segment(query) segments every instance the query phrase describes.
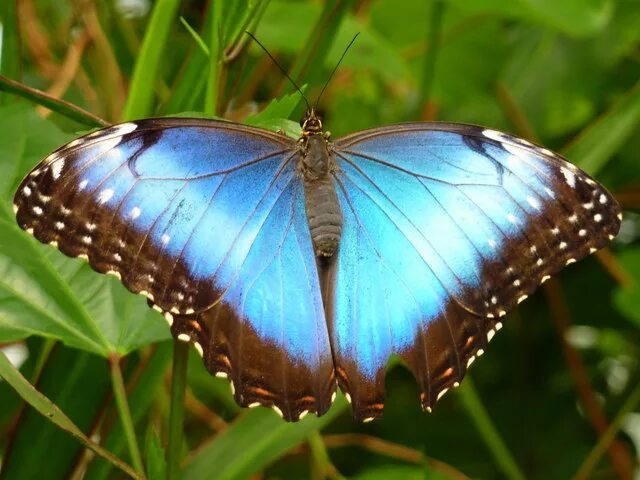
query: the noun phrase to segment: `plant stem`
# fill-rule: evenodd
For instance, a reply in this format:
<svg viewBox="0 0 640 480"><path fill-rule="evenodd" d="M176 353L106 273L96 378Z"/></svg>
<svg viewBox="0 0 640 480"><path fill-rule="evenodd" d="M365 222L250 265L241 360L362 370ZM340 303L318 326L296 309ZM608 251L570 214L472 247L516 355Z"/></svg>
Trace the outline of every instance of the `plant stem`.
<svg viewBox="0 0 640 480"><path fill-rule="evenodd" d="M126 392L118 356L113 355L109 359L111 377L114 395L117 407L122 424L130 455L133 465L137 472L144 473L144 469L141 455L137 441L133 422L126 395Z"/></svg>
<svg viewBox="0 0 640 480"><path fill-rule="evenodd" d="M461 398L466 409L484 441L506 478L513 480L524 480L525 478L497 431L477 394L471 378L467 375L462 385L459 389L459 398Z"/></svg>
<svg viewBox="0 0 640 480"><path fill-rule="evenodd" d="M215 1L212 6L212 16L209 49L209 77L207 86L204 110L206 114L217 115L219 105L220 81L222 70L222 60L224 47L223 34L223 25L222 21L223 17L223 2Z"/></svg>
<svg viewBox="0 0 640 480"><path fill-rule="evenodd" d="M0 91L3 91L20 96L85 125L92 127L104 127L109 125L108 122L93 114L82 109L71 103L64 100L53 97L42 91L25 85L0 74Z"/></svg>
<svg viewBox="0 0 640 480"><path fill-rule="evenodd" d="M184 409L188 360L188 352L189 344L176 339L174 339L174 345L171 390L171 400L169 424L169 437L167 457L168 464L167 475L167 480L178 480L180 477L180 468L182 448Z"/></svg>
<svg viewBox="0 0 640 480"><path fill-rule="evenodd" d="M637 385L603 435L601 435L597 443L586 458L573 478L576 480L583 480L591 477L591 473L599 460L609 447L623 423L628 413L636 409L640 401L640 385Z"/></svg>

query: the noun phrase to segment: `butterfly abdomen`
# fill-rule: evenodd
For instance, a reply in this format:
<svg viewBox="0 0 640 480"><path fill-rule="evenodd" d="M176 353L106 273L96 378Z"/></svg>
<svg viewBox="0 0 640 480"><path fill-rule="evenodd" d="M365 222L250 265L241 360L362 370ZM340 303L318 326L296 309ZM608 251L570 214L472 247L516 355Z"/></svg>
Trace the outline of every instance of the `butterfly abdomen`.
<svg viewBox="0 0 640 480"><path fill-rule="evenodd" d="M305 181L305 206L311 235L315 250L317 256L328 257L333 255L339 245L342 228L342 216L332 176L327 175L320 179Z"/></svg>
<svg viewBox="0 0 640 480"><path fill-rule="evenodd" d="M307 137L301 166L304 178L305 200L305 206L310 232L317 257L329 257L333 255L339 245L342 228L342 215L333 179L329 167L331 160L326 140L321 133Z"/></svg>

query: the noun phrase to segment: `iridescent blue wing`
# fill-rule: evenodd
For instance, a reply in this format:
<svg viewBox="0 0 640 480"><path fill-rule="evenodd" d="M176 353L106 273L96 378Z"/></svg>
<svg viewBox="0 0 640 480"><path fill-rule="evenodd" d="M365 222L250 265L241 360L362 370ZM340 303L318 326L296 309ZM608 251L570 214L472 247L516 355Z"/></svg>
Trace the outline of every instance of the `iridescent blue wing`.
<svg viewBox="0 0 640 480"><path fill-rule="evenodd" d="M420 384L423 408L429 410L444 392L461 381L469 364L480 354L501 324L498 320L561 268L606 245L617 233L620 222L620 207L608 192L585 173L551 152L505 134L472 126L422 123L382 128L357 133L337 141L334 146L338 169L335 176L344 218L340 252L329 268L330 289L326 307L338 380L352 401L356 417L366 419L381 415L384 401L384 369L391 353L404 359Z"/></svg>
<svg viewBox="0 0 640 480"><path fill-rule="evenodd" d="M177 338L194 343L212 374L231 377L236 399L242 405L264 404L272 406L290 421L309 411L323 413L329 406L335 383L316 266L304 208L303 187L295 173L298 150L295 140L258 129L223 122L187 119L151 119L109 127L76 140L51 154L26 177L15 195L17 223L42 242L54 244L67 255L85 257L96 271L117 275L129 290L145 295L155 308L163 312Z"/></svg>

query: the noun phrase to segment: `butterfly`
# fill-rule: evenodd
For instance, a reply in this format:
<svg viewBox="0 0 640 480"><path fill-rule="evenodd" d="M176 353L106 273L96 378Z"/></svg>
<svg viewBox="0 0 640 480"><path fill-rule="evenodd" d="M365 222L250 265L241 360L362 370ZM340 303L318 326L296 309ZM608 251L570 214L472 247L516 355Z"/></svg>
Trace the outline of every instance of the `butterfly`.
<svg viewBox="0 0 640 480"><path fill-rule="evenodd" d="M49 155L27 175L17 190L14 207L20 227L69 256L85 258L96 271L117 276L130 291L146 296L150 305L164 315L177 339L194 344L211 375L228 378L236 401L243 407L270 406L287 421L297 421L311 412L322 416L330 407L340 387L359 421L368 421L383 415L385 367L391 355L399 356L417 379L422 409L429 411L448 389L458 386L468 369L502 325L502 317L560 269L607 245L619 231L622 210L610 193L587 174L553 152L502 132L471 125L444 123L410 123L364 130L333 141L324 131L321 119L312 108L304 117L300 140L255 127L214 120L178 118L146 119L105 128L72 141Z"/></svg>

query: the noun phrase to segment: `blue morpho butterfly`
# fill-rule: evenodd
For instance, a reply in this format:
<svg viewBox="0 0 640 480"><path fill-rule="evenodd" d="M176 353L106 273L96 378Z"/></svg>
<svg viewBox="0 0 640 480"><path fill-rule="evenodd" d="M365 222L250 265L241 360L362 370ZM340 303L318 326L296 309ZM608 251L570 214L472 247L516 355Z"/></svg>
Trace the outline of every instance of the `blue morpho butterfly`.
<svg viewBox="0 0 640 480"><path fill-rule="evenodd" d="M237 402L243 406L269 405L288 421L297 421L311 411L321 416L329 409L338 385L352 404L355 417L364 422L383 415L385 367L392 353L402 358L419 383L421 404L427 412L449 388L458 386L471 362L483 353L505 315L557 271L604 246L618 233L621 217L619 205L599 183L555 153L498 131L470 125L439 123L411 123L366 130L332 141L312 108L304 116L300 140L257 128L222 121L180 118L147 119L108 127L75 140L49 155L25 178L14 197L18 224L42 242L55 245L66 255L85 258L96 271L116 275L130 291L145 295L153 307L163 313L175 338L194 344L212 375L229 378Z"/></svg>

